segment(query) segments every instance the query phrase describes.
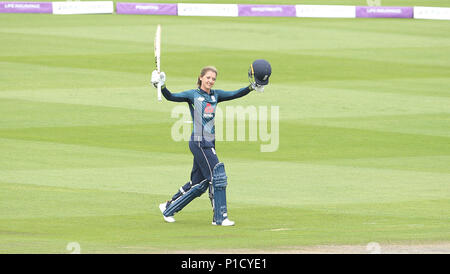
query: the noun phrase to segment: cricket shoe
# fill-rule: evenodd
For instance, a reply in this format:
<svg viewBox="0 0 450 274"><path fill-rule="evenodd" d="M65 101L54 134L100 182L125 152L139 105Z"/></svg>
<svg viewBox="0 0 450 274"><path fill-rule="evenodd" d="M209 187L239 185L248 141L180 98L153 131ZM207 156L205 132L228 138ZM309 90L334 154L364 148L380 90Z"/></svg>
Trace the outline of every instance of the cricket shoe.
<svg viewBox="0 0 450 274"><path fill-rule="evenodd" d="M163 214L163 217L166 222L171 223L175 222L175 220L173 216L166 216ZM162 214L164 211L165 211L167 203L161 203L159 206L159 208Z"/></svg>
<svg viewBox="0 0 450 274"><path fill-rule="evenodd" d="M223 220L221 226L234 226L235 224L235 222L230 220L227 218ZM214 222L213 220L212 225L217 225L215 221Z"/></svg>

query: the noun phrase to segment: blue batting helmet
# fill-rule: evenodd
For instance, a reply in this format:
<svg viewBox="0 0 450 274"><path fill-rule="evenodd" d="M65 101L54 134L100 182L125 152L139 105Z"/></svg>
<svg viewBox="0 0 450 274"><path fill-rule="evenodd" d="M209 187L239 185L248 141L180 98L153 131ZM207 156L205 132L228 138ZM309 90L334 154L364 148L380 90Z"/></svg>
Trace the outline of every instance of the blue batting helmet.
<svg viewBox="0 0 450 274"><path fill-rule="evenodd" d="M271 72L272 72L270 63L267 61L263 59L259 59L257 60L256 60L251 64L248 72L249 80L251 83L255 83L259 85L267 85L269 81L269 77L271 76Z"/></svg>

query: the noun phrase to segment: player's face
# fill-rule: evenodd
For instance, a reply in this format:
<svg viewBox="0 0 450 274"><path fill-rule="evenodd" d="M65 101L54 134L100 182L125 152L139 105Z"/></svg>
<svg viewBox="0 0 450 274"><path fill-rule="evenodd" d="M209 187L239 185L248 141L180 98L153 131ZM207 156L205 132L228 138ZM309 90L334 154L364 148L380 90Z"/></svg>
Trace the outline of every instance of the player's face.
<svg viewBox="0 0 450 274"><path fill-rule="evenodd" d="M214 84L215 84L216 78L216 73L212 71L207 71L203 77L200 77L201 82L202 82L201 86L202 90L209 91L210 91Z"/></svg>

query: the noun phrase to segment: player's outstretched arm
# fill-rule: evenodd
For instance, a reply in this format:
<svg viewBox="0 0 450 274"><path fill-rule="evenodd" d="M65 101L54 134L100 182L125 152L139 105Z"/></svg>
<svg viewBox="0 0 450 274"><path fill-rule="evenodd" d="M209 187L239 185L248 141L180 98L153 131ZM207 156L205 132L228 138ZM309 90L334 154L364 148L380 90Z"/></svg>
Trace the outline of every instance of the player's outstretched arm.
<svg viewBox="0 0 450 274"><path fill-rule="evenodd" d="M245 96L253 90L251 86L249 86L233 91L228 91L218 90L214 91L217 93L218 101L218 102L227 101L239 98Z"/></svg>

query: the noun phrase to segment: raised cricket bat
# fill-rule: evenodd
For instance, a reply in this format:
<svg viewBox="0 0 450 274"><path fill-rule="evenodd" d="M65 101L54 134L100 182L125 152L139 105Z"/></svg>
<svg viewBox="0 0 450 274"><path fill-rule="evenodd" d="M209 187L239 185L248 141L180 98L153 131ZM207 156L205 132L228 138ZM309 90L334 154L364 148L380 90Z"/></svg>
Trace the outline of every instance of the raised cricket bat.
<svg viewBox="0 0 450 274"><path fill-rule="evenodd" d="M161 46L161 27L158 23L156 30L155 38L154 42L154 46L155 62L157 72L159 73L161 72L160 67ZM161 84L159 83L157 87L158 97L158 101L162 101L161 94Z"/></svg>

